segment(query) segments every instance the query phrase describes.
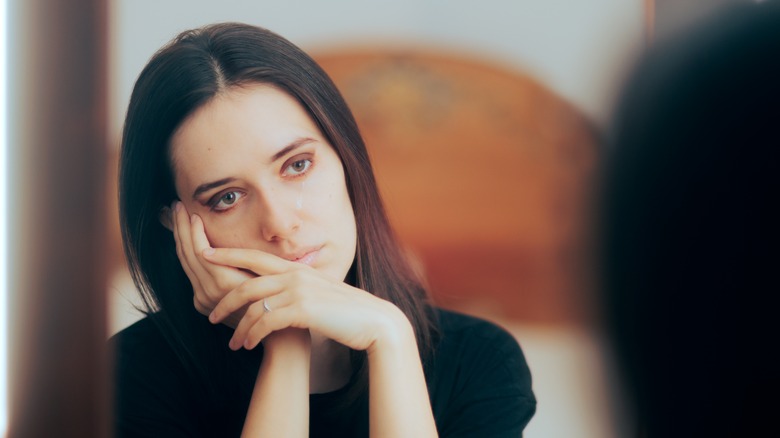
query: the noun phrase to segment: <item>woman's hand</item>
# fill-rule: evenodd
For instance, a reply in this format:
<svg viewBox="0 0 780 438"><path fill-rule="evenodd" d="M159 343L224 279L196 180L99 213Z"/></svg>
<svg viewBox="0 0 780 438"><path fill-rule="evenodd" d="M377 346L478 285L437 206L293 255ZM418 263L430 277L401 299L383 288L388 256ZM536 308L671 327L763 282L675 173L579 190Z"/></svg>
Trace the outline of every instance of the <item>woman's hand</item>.
<svg viewBox="0 0 780 438"><path fill-rule="evenodd" d="M259 250L230 248L210 248L201 220L194 215L189 223L186 212L181 206L175 209L177 251L195 291L195 303L201 313L213 307L208 319L213 323L227 323L235 328L229 347L253 349L262 341L266 342L265 356L260 369L245 423L244 435L306 435L308 428L308 380L311 345L307 330L356 350L367 350L369 372L369 420L371 436L405 437L410 436L431 437L438 436L428 397L425 379L411 323L394 304L332 278L306 265L289 261ZM224 295L225 288L237 282L241 283ZM293 419L284 423L267 419Z"/></svg>
<svg viewBox="0 0 780 438"><path fill-rule="evenodd" d="M425 378L411 323L396 306L369 293L333 279L306 265L289 261L258 250L242 249L212 248L204 251L204 257L213 263L251 271L259 276L246 281L226 295L208 318L215 324L238 309L246 307L247 311L239 323L230 342L230 348L253 348L269 334L269 342L279 333L284 333L292 328L307 329L356 350L366 350L369 370L369 415L370 435L377 437L434 437L438 434L429 401ZM257 394L257 411L262 413L268 397ZM263 382L263 389L278 379L261 376L257 382ZM284 366L295 366L294 362L287 362Z"/></svg>
<svg viewBox="0 0 780 438"><path fill-rule="evenodd" d="M259 250L226 248L207 248L202 255L210 262L232 268L250 271L259 276L247 280L227 294L214 309L210 316L211 323L219 323L239 309L246 307L246 313L237 326L230 342L231 349L247 348L251 349L271 333L290 327L310 330L356 350L370 350L383 342L401 339L414 341L414 335L408 320L396 306L369 293L329 277L306 265L289 261Z"/></svg>
<svg viewBox="0 0 780 438"><path fill-rule="evenodd" d="M250 273L231 267L213 264L203 258L202 254L204 250L210 247L201 218L197 214L189 215L186 209L181 202L176 201L172 207L173 217L172 223L178 257L182 266L192 285L194 294L193 301L196 310L203 315L209 315L222 298L231 290L255 276ZM243 316L245 309L238 308L224 318L223 323L231 327L235 328Z"/></svg>

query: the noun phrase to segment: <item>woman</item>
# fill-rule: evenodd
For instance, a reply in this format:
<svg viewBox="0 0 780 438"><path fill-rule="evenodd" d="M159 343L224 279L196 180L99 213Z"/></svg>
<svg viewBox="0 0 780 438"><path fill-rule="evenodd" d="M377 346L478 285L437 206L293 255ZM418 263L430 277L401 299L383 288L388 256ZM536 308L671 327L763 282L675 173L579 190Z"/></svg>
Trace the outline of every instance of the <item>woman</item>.
<svg viewBox="0 0 780 438"><path fill-rule="evenodd" d="M365 147L348 107L326 74L304 52L276 34L251 26L229 22L183 33L156 54L142 72L134 89L126 119L120 166L120 206L124 244L131 272L148 308L148 317L114 337L117 351L117 433L123 436L364 436L519 436L536 409L528 369L517 342L502 329L483 321L432 307L392 234L381 203Z"/></svg>

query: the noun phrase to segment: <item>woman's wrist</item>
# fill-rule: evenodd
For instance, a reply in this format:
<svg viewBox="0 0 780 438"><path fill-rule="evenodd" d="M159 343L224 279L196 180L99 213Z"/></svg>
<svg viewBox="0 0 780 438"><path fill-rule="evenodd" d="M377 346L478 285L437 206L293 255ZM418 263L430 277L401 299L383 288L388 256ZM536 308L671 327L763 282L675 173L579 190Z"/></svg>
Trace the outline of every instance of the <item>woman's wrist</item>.
<svg viewBox="0 0 780 438"><path fill-rule="evenodd" d="M286 362L289 360L301 360L308 365L311 352L311 337L309 331L305 329L289 328L272 333L263 341L265 361L273 362L278 359Z"/></svg>
<svg viewBox="0 0 780 438"><path fill-rule="evenodd" d="M413 328L407 317L397 307L392 306L395 310L388 312L386 318L382 318L376 339L367 351L369 375L369 423L371 436L395 436L434 437L438 435L428 396L426 382Z"/></svg>
<svg viewBox="0 0 780 438"><path fill-rule="evenodd" d="M264 356L260 366L243 430L242 436L308 436L308 408L310 361L310 336L308 330L286 329L270 334L264 341Z"/></svg>
<svg viewBox="0 0 780 438"><path fill-rule="evenodd" d="M389 302L388 311L385 318L378 320L375 339L366 351L369 357L375 356L381 353L386 353L393 354L403 350L417 352L417 347L415 335L412 325L406 316L399 308Z"/></svg>

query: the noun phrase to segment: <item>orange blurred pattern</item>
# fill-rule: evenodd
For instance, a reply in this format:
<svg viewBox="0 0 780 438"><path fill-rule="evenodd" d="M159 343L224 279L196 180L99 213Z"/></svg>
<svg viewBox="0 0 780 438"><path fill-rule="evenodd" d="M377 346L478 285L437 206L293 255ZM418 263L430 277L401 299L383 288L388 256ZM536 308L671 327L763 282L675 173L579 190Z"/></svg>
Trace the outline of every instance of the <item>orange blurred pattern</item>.
<svg viewBox="0 0 780 438"><path fill-rule="evenodd" d="M597 157L597 138L593 127L578 111L528 75L470 59L416 51L374 50L315 54L315 58L332 77L352 108L367 144L390 217L400 237L422 265L436 302L447 307L529 322L549 324L582 322L587 316L584 282L584 230L590 198L591 178Z"/></svg>

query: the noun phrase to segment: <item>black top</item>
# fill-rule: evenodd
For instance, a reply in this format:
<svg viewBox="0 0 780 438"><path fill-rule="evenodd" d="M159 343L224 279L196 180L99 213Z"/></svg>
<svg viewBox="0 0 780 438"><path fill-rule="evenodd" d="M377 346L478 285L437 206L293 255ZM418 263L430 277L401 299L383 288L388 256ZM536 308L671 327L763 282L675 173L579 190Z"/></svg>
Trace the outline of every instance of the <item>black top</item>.
<svg viewBox="0 0 780 438"><path fill-rule="evenodd" d="M120 332L110 340L116 351L116 436L173 437L222 437L239 436L262 355L262 347L249 351L230 352L226 346L233 330L221 325L212 326L224 337L224 355L217 361L230 363L214 368L215 356L203 355L197 359L210 365L208 372L215 376L212 382L205 383L186 367L166 341L153 321L147 317ZM535 412L536 401L531 388L530 372L518 343L508 332L490 322L445 310L438 310L440 332L432 359L425 367L428 390L439 436L518 437ZM345 392L346 388L334 392L310 395L310 436L367 436L367 407L358 403L351 408L334 413L331 409Z"/></svg>

